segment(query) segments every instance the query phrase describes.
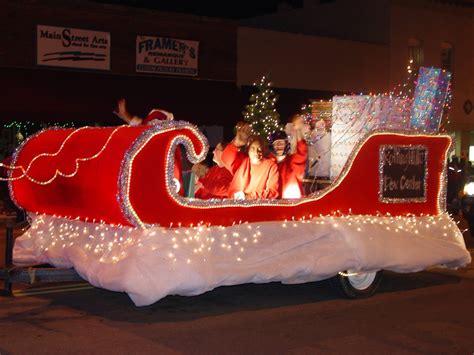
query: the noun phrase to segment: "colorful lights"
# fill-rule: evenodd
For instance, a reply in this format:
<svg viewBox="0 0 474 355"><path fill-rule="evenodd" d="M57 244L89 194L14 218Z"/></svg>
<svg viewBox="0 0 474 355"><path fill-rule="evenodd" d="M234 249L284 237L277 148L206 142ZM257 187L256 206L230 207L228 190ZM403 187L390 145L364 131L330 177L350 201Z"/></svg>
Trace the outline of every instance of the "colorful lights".
<svg viewBox="0 0 474 355"><path fill-rule="evenodd" d="M14 121L3 125L3 128L12 129L17 132L16 133L17 142L21 142L24 138L29 136L34 133L45 128L45 123L26 121ZM74 128L76 124L67 122L61 123L55 122L57 123L49 123L48 126L56 128Z"/></svg>
<svg viewBox="0 0 474 355"><path fill-rule="evenodd" d="M443 113L448 107L450 98L449 87L450 73L434 68L421 68L418 81L416 83L415 93L412 98L410 80L396 88L387 94L369 95L337 96L333 98L331 141L331 162L330 175L332 179L337 176L346 162L347 157L355 144L366 134L373 130L401 130L428 133L438 133Z"/></svg>
<svg viewBox="0 0 474 355"><path fill-rule="evenodd" d="M438 132L446 102L448 90L448 85L451 77L450 73L440 69L432 68L420 68L417 84L415 91L413 107L412 106L410 125L411 129L424 132Z"/></svg>

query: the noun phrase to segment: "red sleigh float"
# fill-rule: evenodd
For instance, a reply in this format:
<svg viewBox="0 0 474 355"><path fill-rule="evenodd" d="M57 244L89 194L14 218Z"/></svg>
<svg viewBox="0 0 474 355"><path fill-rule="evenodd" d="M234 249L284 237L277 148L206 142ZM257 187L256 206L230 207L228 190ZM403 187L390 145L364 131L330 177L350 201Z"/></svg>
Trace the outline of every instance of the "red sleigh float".
<svg viewBox="0 0 474 355"><path fill-rule="evenodd" d="M462 267L472 261L460 230L445 210L447 158L451 143L450 136L403 131L372 131L357 143L340 174L328 188L298 199L252 200L219 199L203 200L181 195L181 181L176 180L177 154L183 147L189 161L194 164L204 159L208 150L207 140L195 126L182 121L162 121L154 126L65 129L49 129L31 137L17 150L10 171L9 187L12 198L18 206L29 212L31 227L15 241L15 260L18 264L45 263L74 272L95 286L128 293L136 305L148 305L168 295L197 295L219 286L268 282L299 283L333 278L348 297L365 297L374 293L379 285L380 271L415 272L437 264L452 268ZM411 116L412 129L425 130L426 122L420 119L430 118L429 123L438 123L443 105L425 107L428 98L443 98L432 102L444 102L449 75L437 69L425 71L418 83ZM3 272L6 286L11 283L14 273L9 269Z"/></svg>
<svg viewBox="0 0 474 355"><path fill-rule="evenodd" d="M27 141L17 153L14 164L17 168L12 171L10 186L12 195L17 204L28 211L89 221L101 221L109 224L144 227L156 225L168 227L186 226L199 224L228 226L238 222L272 221L308 219L314 216L334 214L377 215L405 216L438 215L443 211L445 164L451 141L449 136L419 134L374 132L360 142L340 175L330 188L298 200L274 200L240 201L230 199L206 201L184 197L176 193L173 178L174 152L180 144L184 145L189 159L193 163L204 159L208 149L205 137L191 124L184 122L166 122L156 126L67 129L46 130ZM388 203L380 198L380 149L385 146L426 146L426 167L425 196L422 201L400 201L396 203Z"/></svg>
<svg viewBox="0 0 474 355"><path fill-rule="evenodd" d="M381 269L402 272L418 271L432 265L463 266L471 260L457 226L445 212L446 160L451 141L450 136L395 132L372 132L358 143L339 176L330 187L300 199L252 200L217 199L201 200L180 195L174 174L176 150L183 146L189 161L194 164L204 159L208 150L207 140L196 127L186 122L166 121L154 126L65 129L46 130L28 139L18 150L13 162L9 183L11 195L18 206L27 210L32 215L32 227L14 243L16 261L22 263L41 262L64 268L72 268L93 285L112 290L127 292L137 305L150 304L169 294L196 295L219 286L255 282L280 281L286 283L298 283L326 279L336 275L337 284L348 297L365 297L374 293L379 285ZM417 177L391 170L392 163L404 169L411 165L418 166ZM391 195L393 188L402 185L408 190L414 188L416 194L404 196ZM293 220L288 229L286 220Z"/></svg>

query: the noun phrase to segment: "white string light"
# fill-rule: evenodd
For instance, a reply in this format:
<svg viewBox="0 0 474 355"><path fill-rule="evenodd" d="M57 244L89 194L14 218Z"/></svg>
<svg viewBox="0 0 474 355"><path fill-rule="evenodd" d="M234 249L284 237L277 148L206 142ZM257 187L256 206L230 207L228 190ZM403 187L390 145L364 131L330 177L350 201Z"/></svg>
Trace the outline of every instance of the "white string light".
<svg viewBox="0 0 474 355"><path fill-rule="evenodd" d="M275 222L274 227L269 229L266 222L260 223L235 223L234 227L214 226L208 227L202 223L191 227L183 227L179 230L160 227L145 229L106 225L100 222L96 223L83 222L76 219L36 214L30 216L32 220L31 225L22 238L32 239L38 248L46 252L51 251L52 255L58 255L53 249L79 248L98 256L101 263L114 264L130 256L130 252L135 248L144 248L153 253L167 256L168 262L189 264L209 260L215 249L228 253L230 259L238 263L246 260L248 251L254 253L260 242L272 240L275 228L287 226L292 228L287 233L302 235L301 228L316 230L320 228L326 233L332 233L327 228L349 232L362 239L386 239L388 234L395 235L400 234L397 238L430 238L462 241L462 235L454 222L446 212L436 216L400 216L380 215L376 216L358 215L344 215L337 217L333 215L327 215L305 219L292 218L291 226L287 225L289 221ZM342 272L338 273L343 276L355 276L357 272ZM379 232L386 229L386 234ZM443 234L438 233L443 230Z"/></svg>
<svg viewBox="0 0 474 355"><path fill-rule="evenodd" d="M26 169L21 165L11 165L0 163L0 167L3 167L11 170L15 170L19 169L23 172L21 176L11 178L6 178L0 177L0 181L13 181L21 179L25 177L32 182L41 185L46 185L51 183L59 176L70 178L76 175L79 169L79 162L88 161L92 160L100 156L101 153L105 150L113 136L118 130L129 126L119 126L113 130L107 139L105 143L99 151L91 156L84 158L75 158L75 170L70 174L64 173L57 169L52 177L46 180L42 181L36 179L30 176L28 173L32 166L35 161L42 157L54 157L60 154L63 149L70 138L74 135L82 131L91 127L83 127L72 131L66 138L62 143L59 149L54 153L42 153L34 157L29 163Z"/></svg>

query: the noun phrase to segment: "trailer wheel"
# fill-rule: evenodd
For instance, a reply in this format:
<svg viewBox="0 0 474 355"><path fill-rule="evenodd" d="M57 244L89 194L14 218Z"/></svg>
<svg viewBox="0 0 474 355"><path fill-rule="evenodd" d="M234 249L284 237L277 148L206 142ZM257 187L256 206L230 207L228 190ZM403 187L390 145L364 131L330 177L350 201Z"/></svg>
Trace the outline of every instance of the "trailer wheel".
<svg viewBox="0 0 474 355"><path fill-rule="evenodd" d="M376 293L377 289L378 289L382 279L382 273L381 271L365 273L361 272L355 272L348 270L340 273L331 279L333 285L343 296L354 299L369 297Z"/></svg>

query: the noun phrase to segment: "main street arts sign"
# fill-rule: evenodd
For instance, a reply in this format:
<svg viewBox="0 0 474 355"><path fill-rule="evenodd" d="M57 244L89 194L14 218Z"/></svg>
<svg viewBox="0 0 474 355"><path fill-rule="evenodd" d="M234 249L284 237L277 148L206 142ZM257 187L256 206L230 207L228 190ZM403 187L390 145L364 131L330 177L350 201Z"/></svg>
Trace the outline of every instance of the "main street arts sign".
<svg viewBox="0 0 474 355"><path fill-rule="evenodd" d="M87 69L110 70L110 46L111 40L109 32L90 31L88 30L65 27L61 27L37 25L37 64L47 66L65 67Z"/></svg>
<svg viewBox="0 0 474 355"><path fill-rule="evenodd" d="M384 145L380 147L379 163L380 183L379 197L380 201L388 203L411 202L426 202L427 157L427 147L419 145L414 146L406 145Z"/></svg>
<svg viewBox="0 0 474 355"><path fill-rule="evenodd" d="M148 73L177 75L198 76L198 52L199 42L163 37L137 36L136 41L136 71Z"/></svg>

